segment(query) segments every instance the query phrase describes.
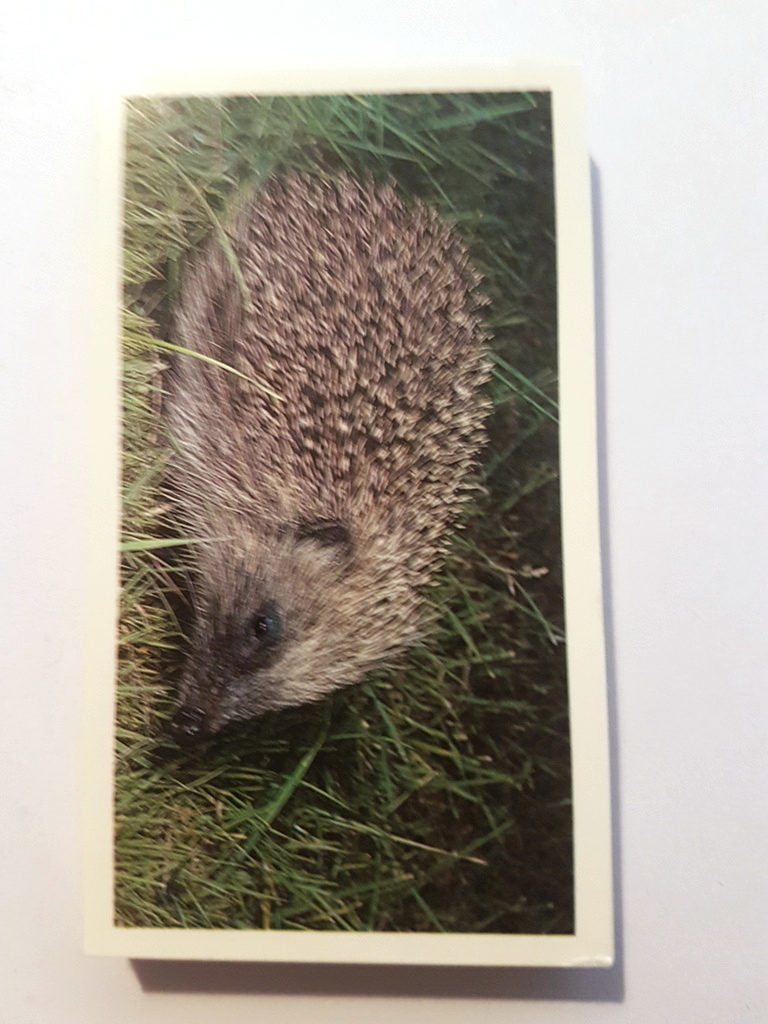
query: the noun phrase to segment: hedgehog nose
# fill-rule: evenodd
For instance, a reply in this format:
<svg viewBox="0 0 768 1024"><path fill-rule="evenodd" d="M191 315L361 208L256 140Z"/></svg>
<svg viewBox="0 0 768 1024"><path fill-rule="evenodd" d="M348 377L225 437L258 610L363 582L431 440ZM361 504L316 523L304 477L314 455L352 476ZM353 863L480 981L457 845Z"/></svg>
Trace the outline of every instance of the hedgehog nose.
<svg viewBox="0 0 768 1024"><path fill-rule="evenodd" d="M169 724L169 730L175 741L182 746L190 746L206 738L211 734L205 714L199 707L181 707L174 715Z"/></svg>

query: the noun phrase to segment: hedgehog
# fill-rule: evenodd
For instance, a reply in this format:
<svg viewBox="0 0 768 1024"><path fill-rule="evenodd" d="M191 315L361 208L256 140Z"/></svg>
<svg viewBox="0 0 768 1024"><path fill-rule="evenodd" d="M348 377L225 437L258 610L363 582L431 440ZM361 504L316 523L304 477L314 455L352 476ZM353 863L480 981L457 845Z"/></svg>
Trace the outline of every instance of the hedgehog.
<svg viewBox="0 0 768 1024"><path fill-rule="evenodd" d="M295 173L271 179L244 203L221 238L207 246L184 279L174 325L179 346L197 354L176 355L165 391L164 414L171 450L168 482L178 530L196 542L189 546L192 624L171 733L183 745L211 736L228 723L258 717L268 711L311 702L358 681L423 638L431 620L426 594L476 476L477 458L485 439L489 366L479 276L457 231L421 200L403 201L389 182Z"/></svg>

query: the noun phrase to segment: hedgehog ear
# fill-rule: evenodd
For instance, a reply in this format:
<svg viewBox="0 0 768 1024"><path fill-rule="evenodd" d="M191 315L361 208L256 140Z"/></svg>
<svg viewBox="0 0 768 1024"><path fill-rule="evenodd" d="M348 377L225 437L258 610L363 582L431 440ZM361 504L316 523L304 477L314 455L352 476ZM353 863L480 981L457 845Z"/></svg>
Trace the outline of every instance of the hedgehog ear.
<svg viewBox="0 0 768 1024"><path fill-rule="evenodd" d="M293 533L298 542L313 542L324 548L332 549L345 560L351 559L353 552L353 544L351 535L347 526L339 520L325 519L301 520L294 526Z"/></svg>

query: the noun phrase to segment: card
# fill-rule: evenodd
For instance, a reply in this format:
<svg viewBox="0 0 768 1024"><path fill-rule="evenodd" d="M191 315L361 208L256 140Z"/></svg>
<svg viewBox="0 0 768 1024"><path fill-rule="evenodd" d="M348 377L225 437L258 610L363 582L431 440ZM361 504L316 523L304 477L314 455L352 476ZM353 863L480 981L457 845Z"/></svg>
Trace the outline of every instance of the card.
<svg viewBox="0 0 768 1024"><path fill-rule="evenodd" d="M613 956L608 753L599 531L590 184L579 75L570 68L513 68L481 71L243 75L139 82L107 105L98 213L98 292L92 361L91 556L85 739L85 915L87 952L135 957L314 962L610 966Z"/></svg>

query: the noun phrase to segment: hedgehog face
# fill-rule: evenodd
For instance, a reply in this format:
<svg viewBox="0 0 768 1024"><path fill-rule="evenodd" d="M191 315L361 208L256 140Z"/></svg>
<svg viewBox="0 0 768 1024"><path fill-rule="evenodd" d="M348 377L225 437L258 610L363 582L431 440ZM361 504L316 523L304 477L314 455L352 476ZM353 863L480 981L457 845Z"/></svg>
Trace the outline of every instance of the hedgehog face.
<svg viewBox="0 0 768 1024"><path fill-rule="evenodd" d="M366 561L354 559L350 534L342 524L327 519L295 525L257 546L238 543L214 548L200 577L206 588L196 595L197 620L191 654L184 672L180 692L180 705L170 727L178 742L190 744L213 734L228 722L256 717L270 710L311 701L355 680L381 655L378 642L365 642L365 625L373 611L349 598L358 587L368 569Z"/></svg>

